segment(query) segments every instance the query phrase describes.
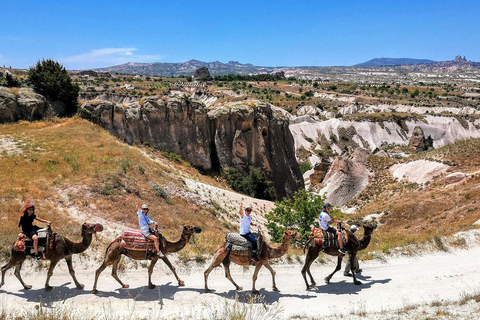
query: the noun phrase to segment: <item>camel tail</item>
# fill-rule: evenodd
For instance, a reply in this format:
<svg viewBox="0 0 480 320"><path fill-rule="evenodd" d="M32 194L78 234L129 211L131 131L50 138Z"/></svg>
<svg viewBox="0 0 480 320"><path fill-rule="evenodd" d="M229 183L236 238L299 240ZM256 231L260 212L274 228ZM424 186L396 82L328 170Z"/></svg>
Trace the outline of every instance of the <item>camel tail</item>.
<svg viewBox="0 0 480 320"><path fill-rule="evenodd" d="M303 252L305 255L305 251L308 250L306 249L310 247L310 244L313 238L311 235L306 242L303 248Z"/></svg>

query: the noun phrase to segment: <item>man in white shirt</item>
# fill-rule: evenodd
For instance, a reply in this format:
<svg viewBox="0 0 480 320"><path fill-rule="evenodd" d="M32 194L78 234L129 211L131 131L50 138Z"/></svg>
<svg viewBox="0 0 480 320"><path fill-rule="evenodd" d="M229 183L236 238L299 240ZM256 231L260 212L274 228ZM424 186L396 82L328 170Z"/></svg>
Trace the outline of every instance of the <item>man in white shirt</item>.
<svg viewBox="0 0 480 320"><path fill-rule="evenodd" d="M331 222L336 223L341 223L341 221L339 220L333 220L329 215L329 214L331 207L330 203L326 203L323 207L324 210L323 210L319 216L319 224L321 229L328 232L336 234L338 239L339 247L340 247L338 251L342 254L344 255L347 253L343 247L342 236L340 231L338 231L334 228L327 224Z"/></svg>

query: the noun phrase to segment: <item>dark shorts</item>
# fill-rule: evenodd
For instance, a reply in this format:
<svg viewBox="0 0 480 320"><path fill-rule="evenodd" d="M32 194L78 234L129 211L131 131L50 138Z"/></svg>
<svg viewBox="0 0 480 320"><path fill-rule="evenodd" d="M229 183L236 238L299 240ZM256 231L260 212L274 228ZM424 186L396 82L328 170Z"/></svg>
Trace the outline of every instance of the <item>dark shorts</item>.
<svg viewBox="0 0 480 320"><path fill-rule="evenodd" d="M329 227L327 230L324 231L336 234L337 232L338 231L334 228L330 226Z"/></svg>
<svg viewBox="0 0 480 320"><path fill-rule="evenodd" d="M31 238L35 235L37 235L38 230L41 229L41 228L37 226L33 226L32 230L27 234L27 237Z"/></svg>

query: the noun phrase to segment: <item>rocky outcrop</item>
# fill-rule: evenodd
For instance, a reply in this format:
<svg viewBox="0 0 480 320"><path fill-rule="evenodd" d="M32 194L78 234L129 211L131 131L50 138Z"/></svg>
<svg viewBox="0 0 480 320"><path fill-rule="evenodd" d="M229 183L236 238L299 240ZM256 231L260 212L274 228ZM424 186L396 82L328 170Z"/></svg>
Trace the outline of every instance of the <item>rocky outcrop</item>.
<svg viewBox="0 0 480 320"><path fill-rule="evenodd" d="M45 97L36 93L30 88L12 88L0 87L0 123L13 122L21 120L36 120L56 114L56 109L52 104L48 103Z"/></svg>
<svg viewBox="0 0 480 320"><path fill-rule="evenodd" d="M314 166L314 170L312 174L311 174L309 178L311 187L313 188L321 183L324 179L330 167L331 163L327 161L323 160L320 160L322 161L316 163Z"/></svg>
<svg viewBox="0 0 480 320"><path fill-rule="evenodd" d="M428 139L425 138L424 133L421 127L417 126L416 126L413 131L412 135L409 141L409 145L408 145L411 150L416 153L428 150L429 148L433 148L433 141L430 136Z"/></svg>
<svg viewBox="0 0 480 320"><path fill-rule="evenodd" d="M81 112L84 117L91 119L117 136L131 144L136 143L148 144L158 149L178 154L200 169L218 171L222 168L234 167L243 172L247 171L251 165L265 171L267 177L274 185L277 198L292 196L294 192L304 187L303 178L295 158L293 137L289 129L288 119L273 106L262 101L234 102L216 106L208 110L204 104L188 96L167 98L149 97L127 104L122 104L101 100L88 101L82 105Z"/></svg>
<svg viewBox="0 0 480 320"><path fill-rule="evenodd" d="M196 70L194 76L195 79L211 79L211 76L209 71L207 67L203 67Z"/></svg>
<svg viewBox="0 0 480 320"><path fill-rule="evenodd" d="M323 184L326 186L319 192L326 195L326 200L336 206L342 206L347 202L362 192L368 184L368 178L369 172L366 166L367 160L370 154L368 150L357 148L351 156L346 158L338 157L334 160L325 178Z"/></svg>

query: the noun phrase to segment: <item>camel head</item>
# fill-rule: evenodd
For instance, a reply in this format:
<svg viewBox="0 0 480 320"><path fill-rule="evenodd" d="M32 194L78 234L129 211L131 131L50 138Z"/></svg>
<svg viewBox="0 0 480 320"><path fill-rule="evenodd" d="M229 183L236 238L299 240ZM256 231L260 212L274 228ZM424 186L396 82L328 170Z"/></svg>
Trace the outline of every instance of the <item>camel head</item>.
<svg viewBox="0 0 480 320"><path fill-rule="evenodd" d="M288 240L290 240L296 239L298 242L301 238L301 237L300 233L294 231L286 230L285 230L282 237L282 242L284 242Z"/></svg>
<svg viewBox="0 0 480 320"><path fill-rule="evenodd" d="M366 234L370 234L373 233L373 229L374 231L377 227L377 223L373 222L373 223L362 224L364 225L362 226L364 229Z"/></svg>
<svg viewBox="0 0 480 320"><path fill-rule="evenodd" d="M196 228L195 226L183 225L182 235L183 234L189 236L190 236L195 233L201 233L202 229L199 227L197 226Z"/></svg>
<svg viewBox="0 0 480 320"><path fill-rule="evenodd" d="M82 226L82 234L83 232L97 234L95 233L99 232L103 231L103 227L102 225L98 223L94 224L85 222Z"/></svg>

